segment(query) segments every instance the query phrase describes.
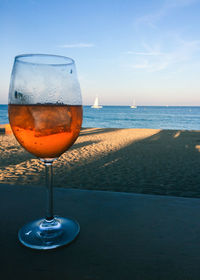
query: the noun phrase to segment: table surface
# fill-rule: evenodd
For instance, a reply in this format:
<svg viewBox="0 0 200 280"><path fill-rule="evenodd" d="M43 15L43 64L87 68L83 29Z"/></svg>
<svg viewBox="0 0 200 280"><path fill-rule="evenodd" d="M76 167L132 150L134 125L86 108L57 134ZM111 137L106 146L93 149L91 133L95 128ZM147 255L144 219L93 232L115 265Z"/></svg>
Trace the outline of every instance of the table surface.
<svg viewBox="0 0 200 280"><path fill-rule="evenodd" d="M45 279L90 280L105 279L124 280L128 279L141 280L157 279L166 280L200 279L200 199L195 199L164 196L145 195L109 192L65 189L55 189L55 214L76 219L79 223L81 228L80 234L74 242L58 249L45 251L32 250L21 245L18 240L17 235L18 229L29 221L43 217L45 210L46 192L45 187L8 185L0 184L0 259L2 279L16 279L26 277L30 279Z"/></svg>

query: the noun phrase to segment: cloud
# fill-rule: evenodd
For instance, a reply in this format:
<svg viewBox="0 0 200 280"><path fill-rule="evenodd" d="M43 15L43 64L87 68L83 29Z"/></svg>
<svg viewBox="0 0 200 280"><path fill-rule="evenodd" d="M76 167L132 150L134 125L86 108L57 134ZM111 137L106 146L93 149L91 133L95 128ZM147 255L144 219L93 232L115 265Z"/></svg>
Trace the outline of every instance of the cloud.
<svg viewBox="0 0 200 280"><path fill-rule="evenodd" d="M163 53L157 52L141 52L127 51L126 54L134 55L149 56L156 56L163 55Z"/></svg>
<svg viewBox="0 0 200 280"><path fill-rule="evenodd" d="M166 69L169 64L169 60L167 59L160 61L145 61L137 64L133 64L129 66L133 69L147 70L145 71L149 72L156 72Z"/></svg>
<svg viewBox="0 0 200 280"><path fill-rule="evenodd" d="M164 0L160 2L160 6L157 5L153 12L150 13L137 18L135 22L135 26L139 33L137 33L138 37L137 44L140 45L140 49L134 50L129 50L125 53L130 56L133 55L134 62L131 66L131 68L144 70L150 72L162 71L168 68L178 66L181 71L183 65L193 60L195 56L200 54L200 40L193 39L189 41L183 40L176 30L171 31L166 29L166 24L164 30L166 32L161 32L161 21L173 11L176 9L179 10L200 2L200 0ZM180 32L183 34L184 24ZM140 38L141 38L141 42L139 43ZM148 39L151 43L147 42ZM129 61L131 60L129 57Z"/></svg>
<svg viewBox="0 0 200 280"><path fill-rule="evenodd" d="M138 69L147 69L151 68L151 65L149 65L148 61L144 61L143 63L139 64L135 64L131 65L131 68Z"/></svg>
<svg viewBox="0 0 200 280"><path fill-rule="evenodd" d="M157 72L172 67L179 65L180 66L187 62L192 60L196 54L200 53L200 40L187 41L180 39L177 43L177 45L175 49L171 51L165 52L160 51L155 51L155 48L151 48L151 47L146 45L147 50L153 50L151 51L145 51L137 52L131 51L127 52L128 55L132 54L134 59L135 63L128 65L133 69L138 69L145 70L149 72ZM157 50L158 46L156 46Z"/></svg>
<svg viewBox="0 0 200 280"><path fill-rule="evenodd" d="M93 43L78 43L74 44L68 44L60 45L57 47L62 48L91 48L95 46Z"/></svg>
<svg viewBox="0 0 200 280"><path fill-rule="evenodd" d="M199 2L199 0L168 0L164 1L162 6L155 11L153 13L142 16L136 19L135 24L135 25L137 28L144 24L154 28L156 28L156 26L157 22L161 20L163 18L172 10L178 8L186 7L191 5L197 2Z"/></svg>
<svg viewBox="0 0 200 280"><path fill-rule="evenodd" d="M192 4L197 2L200 0L166 0L164 5L169 8L183 7L192 5Z"/></svg>

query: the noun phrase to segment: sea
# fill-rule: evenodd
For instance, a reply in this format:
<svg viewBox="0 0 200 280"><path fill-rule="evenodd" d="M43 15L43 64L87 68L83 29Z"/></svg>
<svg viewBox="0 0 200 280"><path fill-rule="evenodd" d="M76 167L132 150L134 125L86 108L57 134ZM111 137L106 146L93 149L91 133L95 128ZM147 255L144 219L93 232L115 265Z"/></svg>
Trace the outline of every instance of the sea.
<svg viewBox="0 0 200 280"><path fill-rule="evenodd" d="M112 128L143 128L166 129L173 129L196 130L200 130L200 107L174 106L139 106L135 109L133 109L128 106L105 106L100 109L94 109L89 106L84 106L83 123L83 127L89 127Z"/></svg>
<svg viewBox="0 0 200 280"><path fill-rule="evenodd" d="M114 128L143 128L166 129L172 129L195 130L200 130L200 106L197 107L193 106L139 106L133 110L128 106L104 106L100 109L94 109L89 106L83 106L83 127ZM0 124L4 124L8 123L8 105L0 105Z"/></svg>

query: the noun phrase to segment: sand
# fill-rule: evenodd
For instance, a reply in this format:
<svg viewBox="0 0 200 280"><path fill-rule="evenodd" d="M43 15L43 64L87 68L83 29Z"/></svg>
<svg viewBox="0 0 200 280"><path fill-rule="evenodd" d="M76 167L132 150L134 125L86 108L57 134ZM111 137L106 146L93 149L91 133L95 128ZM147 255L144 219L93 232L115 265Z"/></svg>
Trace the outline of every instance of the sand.
<svg viewBox="0 0 200 280"><path fill-rule="evenodd" d="M200 197L200 131L172 130L150 129L120 129L84 128L81 133L75 144L56 161L54 163L54 186L59 187L100 190L167 195L190 197ZM0 135L1 140L0 179L0 183L27 185L45 185L45 170L43 164L37 159L22 148L11 133L5 135Z"/></svg>

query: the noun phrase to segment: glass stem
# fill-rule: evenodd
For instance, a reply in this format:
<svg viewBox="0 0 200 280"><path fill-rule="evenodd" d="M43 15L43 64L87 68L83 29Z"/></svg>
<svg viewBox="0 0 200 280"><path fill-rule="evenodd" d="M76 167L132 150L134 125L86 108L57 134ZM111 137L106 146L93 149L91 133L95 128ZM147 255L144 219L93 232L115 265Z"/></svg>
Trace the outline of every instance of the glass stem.
<svg viewBox="0 0 200 280"><path fill-rule="evenodd" d="M52 162L45 162L46 175L46 179L47 195L47 205L46 220L53 220L54 216L53 215L53 173Z"/></svg>

